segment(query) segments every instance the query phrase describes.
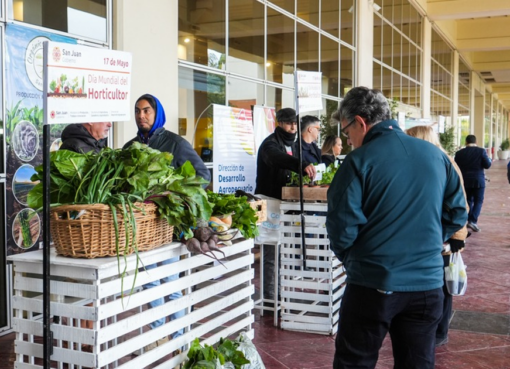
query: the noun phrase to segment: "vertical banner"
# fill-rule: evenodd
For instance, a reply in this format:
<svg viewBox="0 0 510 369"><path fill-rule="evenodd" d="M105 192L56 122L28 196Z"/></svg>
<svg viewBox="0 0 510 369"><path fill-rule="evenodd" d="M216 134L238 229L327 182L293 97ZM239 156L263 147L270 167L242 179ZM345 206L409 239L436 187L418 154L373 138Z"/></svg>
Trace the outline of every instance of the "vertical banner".
<svg viewBox="0 0 510 369"><path fill-rule="evenodd" d="M44 115L43 108L43 43L50 40L72 44L77 44L74 39L14 24L7 24L5 31L5 110L4 125L6 153L6 223L7 255L21 253L38 249L42 228L41 219L36 209L27 208L27 194L36 184L29 179L35 172L34 168L42 163L42 128ZM52 149L58 149L60 145L60 134L65 125L56 125L51 128L52 143Z"/></svg>
<svg viewBox="0 0 510 369"><path fill-rule="evenodd" d="M51 124L66 123L76 123L114 121L130 121L130 94L132 55L126 52L53 42L46 42L44 46L46 51L44 88L45 100L45 123Z"/></svg>
<svg viewBox="0 0 510 369"><path fill-rule="evenodd" d="M274 132L276 123L275 108L269 107L257 106L253 106L253 120L255 147L255 153L257 155L258 149L265 138Z"/></svg>
<svg viewBox="0 0 510 369"><path fill-rule="evenodd" d="M297 109L297 114L300 115L303 113L311 111L319 111L323 109L322 100L322 72L314 72L296 71L295 73L296 89L295 87L297 101L296 105Z"/></svg>
<svg viewBox="0 0 510 369"><path fill-rule="evenodd" d="M214 152L213 157L213 191L218 193L227 194L234 193L239 189L249 193L253 193L255 188L256 172L256 160L254 144L254 136L251 110L235 108L218 105L213 105L213 148Z"/></svg>

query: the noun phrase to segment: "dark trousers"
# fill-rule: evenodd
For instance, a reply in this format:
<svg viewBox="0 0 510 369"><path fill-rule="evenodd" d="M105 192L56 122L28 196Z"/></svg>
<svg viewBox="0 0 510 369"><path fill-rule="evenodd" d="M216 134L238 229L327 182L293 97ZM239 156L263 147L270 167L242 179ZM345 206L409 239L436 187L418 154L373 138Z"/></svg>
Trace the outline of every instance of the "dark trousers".
<svg viewBox="0 0 510 369"><path fill-rule="evenodd" d="M481 212L482 205L484 200L484 195L485 187L480 188L465 188L467 200L470 209L468 216L468 222L476 224L479 216Z"/></svg>
<svg viewBox="0 0 510 369"><path fill-rule="evenodd" d="M375 368L377 362L380 348L385 337L389 331L392 342L395 369L434 369L435 357L435 335L438 323L442 314L443 302L443 293L440 287L431 291L414 292L395 292L391 294L383 294L374 289L348 284L343 295L340 311L340 317L336 342L336 347L333 369Z"/></svg>
<svg viewBox="0 0 510 369"><path fill-rule="evenodd" d="M442 289L444 297L443 308L442 316L439 322L436 333L436 341L440 341L446 338L448 334L450 320L452 311L453 299L451 294L449 293L445 283ZM448 266L450 259L450 255L443 255L444 267Z"/></svg>

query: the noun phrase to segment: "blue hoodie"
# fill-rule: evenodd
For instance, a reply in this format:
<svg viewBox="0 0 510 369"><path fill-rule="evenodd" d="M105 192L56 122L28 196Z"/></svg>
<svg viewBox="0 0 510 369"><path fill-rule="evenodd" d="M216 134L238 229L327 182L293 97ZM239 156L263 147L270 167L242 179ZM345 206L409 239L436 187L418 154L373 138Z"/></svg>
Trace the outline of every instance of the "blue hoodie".
<svg viewBox="0 0 510 369"><path fill-rule="evenodd" d="M156 116L154 123L147 137L145 137L144 133L139 130L138 134L141 139L143 143L147 144L150 138L157 129L163 127L166 122L166 117L164 109L162 105L158 99L154 96L150 94L144 94L136 101L144 100L151 101L146 99L148 97L153 98L156 103L156 107L154 108Z"/></svg>

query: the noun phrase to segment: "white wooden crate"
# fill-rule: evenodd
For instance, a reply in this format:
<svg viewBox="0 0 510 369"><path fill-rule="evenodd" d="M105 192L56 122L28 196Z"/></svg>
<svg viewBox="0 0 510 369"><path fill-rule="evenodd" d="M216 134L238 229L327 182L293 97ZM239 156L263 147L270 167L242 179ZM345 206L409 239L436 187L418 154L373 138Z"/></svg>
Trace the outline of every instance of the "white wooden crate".
<svg viewBox="0 0 510 369"><path fill-rule="evenodd" d="M254 320L252 313L254 287L251 282L255 274L251 266L254 259L252 252L253 240L238 239L232 246L222 248L226 255L223 265L214 265L211 258L201 255L190 256L185 247L178 242L139 254L145 266L180 255L181 260L170 265L160 266L147 272L140 270L135 281L136 260L134 255L127 257L126 269L128 273L123 282L118 278L117 258L75 259L57 256L52 249L51 262L51 315L60 317L60 324L51 324L55 346L51 358L56 368L143 368L165 357L159 368L172 368L186 359L186 350L180 355L172 358L170 354L178 348L185 347L197 337L204 343L214 344L222 337L236 337L243 330L253 339L252 324ZM16 333L15 349L16 357L15 368L42 368L43 347L42 342L43 329L42 320L42 251L37 251L9 257L14 269L13 326ZM147 345L182 328L186 329L183 335L139 356L132 355ZM167 296L178 290L184 291L184 296L153 309L143 308L147 303L159 297ZM186 315L154 329L147 329L148 323L186 308ZM141 288L145 283L182 272L180 279L146 290ZM131 296L127 296L134 280L135 290ZM125 297L121 299L122 289Z"/></svg>
<svg viewBox="0 0 510 369"><path fill-rule="evenodd" d="M280 257L281 261L280 276L280 282L282 303L281 328L287 330L300 331L323 334L336 334L338 322L338 313L345 286L346 275L341 263L330 250L328 235L325 226L327 207L327 203L305 203L305 240L307 257L306 262L307 270L303 270L301 227L301 215L296 213L300 211L300 204L296 202L281 202Z"/></svg>

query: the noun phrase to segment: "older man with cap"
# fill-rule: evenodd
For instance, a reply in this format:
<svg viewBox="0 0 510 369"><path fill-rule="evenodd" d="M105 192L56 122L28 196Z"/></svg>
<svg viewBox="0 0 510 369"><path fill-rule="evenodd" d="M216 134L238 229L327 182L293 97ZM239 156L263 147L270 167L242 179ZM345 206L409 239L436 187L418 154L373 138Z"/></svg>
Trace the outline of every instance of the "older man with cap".
<svg viewBox="0 0 510 369"><path fill-rule="evenodd" d="M282 189L290 180L290 176L291 172L302 173L313 179L316 174L316 169L312 163L304 161L300 164L295 148L293 149L297 133L297 119L295 110L291 108L283 108L276 113L277 126L274 132L263 141L258 150L257 165L257 173L255 194L264 195L264 198L281 200L282 196ZM275 247L264 247L264 282L263 286L265 299L274 299L274 282L275 284L274 272L275 266L274 259Z"/></svg>

